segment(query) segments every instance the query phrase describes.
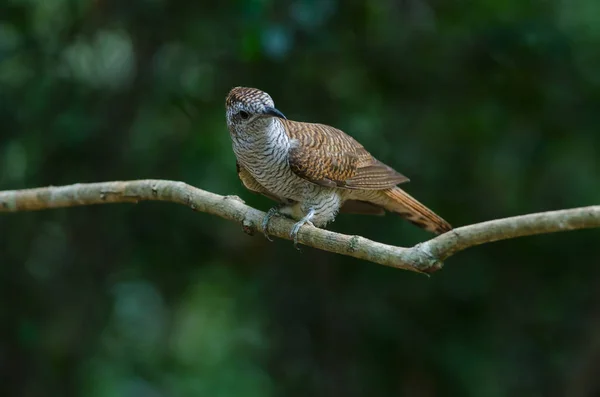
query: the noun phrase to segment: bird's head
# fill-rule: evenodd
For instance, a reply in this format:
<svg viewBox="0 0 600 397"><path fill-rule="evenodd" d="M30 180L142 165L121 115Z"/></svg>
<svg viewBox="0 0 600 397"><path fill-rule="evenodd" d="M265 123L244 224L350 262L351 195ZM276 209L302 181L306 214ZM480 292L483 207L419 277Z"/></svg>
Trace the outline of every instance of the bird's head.
<svg viewBox="0 0 600 397"><path fill-rule="evenodd" d="M236 134L258 132L271 123L273 118L278 118L287 119L284 115L274 107L274 103L270 95L265 92L255 88L239 87L235 87L229 93L226 99L226 110L227 124L229 129L232 134Z"/></svg>

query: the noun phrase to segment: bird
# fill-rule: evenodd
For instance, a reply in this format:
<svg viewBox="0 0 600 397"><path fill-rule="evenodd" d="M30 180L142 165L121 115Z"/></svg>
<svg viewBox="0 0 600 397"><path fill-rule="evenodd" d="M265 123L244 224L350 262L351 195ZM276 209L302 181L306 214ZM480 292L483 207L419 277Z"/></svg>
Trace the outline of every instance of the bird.
<svg viewBox="0 0 600 397"><path fill-rule="evenodd" d="M290 232L290 237L298 249L298 232L303 225L324 227L335 219L338 213L383 215L387 210L432 233L441 234L452 229L450 224L396 185L410 181L407 177L375 158L357 141L345 132L328 125L288 120L284 114L276 108L273 100L269 94L259 89L239 86L230 90L225 101L227 126L229 131L236 160L237 173L243 184L248 190L265 196L277 202L267 213L262 222L263 234L270 240L268 229L269 222L273 216L286 216L296 221Z"/></svg>

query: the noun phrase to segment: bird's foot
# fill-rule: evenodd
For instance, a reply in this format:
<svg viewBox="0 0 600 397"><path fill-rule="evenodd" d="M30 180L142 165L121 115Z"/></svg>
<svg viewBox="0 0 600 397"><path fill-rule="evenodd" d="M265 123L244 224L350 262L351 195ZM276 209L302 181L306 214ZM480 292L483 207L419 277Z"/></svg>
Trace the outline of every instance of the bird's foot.
<svg viewBox="0 0 600 397"><path fill-rule="evenodd" d="M313 217L315 213L315 209L310 209L307 215L301 219L301 220L294 224L294 225L291 231L290 236L293 240L294 242L294 247L299 250L301 249L298 246L298 233L301 227L307 224L313 226L314 226L311 220Z"/></svg>
<svg viewBox="0 0 600 397"><path fill-rule="evenodd" d="M263 220L262 225L263 233L266 238L271 242L274 240L269 236L268 231L268 226L270 221L273 216L280 215L280 210L282 206L278 205L279 206L272 207L267 213Z"/></svg>

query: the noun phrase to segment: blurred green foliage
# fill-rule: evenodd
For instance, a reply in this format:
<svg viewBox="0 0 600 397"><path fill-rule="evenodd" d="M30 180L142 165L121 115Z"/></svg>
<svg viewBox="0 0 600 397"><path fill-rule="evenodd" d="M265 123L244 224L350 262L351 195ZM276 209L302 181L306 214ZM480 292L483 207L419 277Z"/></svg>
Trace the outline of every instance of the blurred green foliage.
<svg viewBox="0 0 600 397"><path fill-rule="evenodd" d="M413 179L406 189L456 226L510 215L595 204L600 201L600 3L594 0L451 0L258 0L221 2L149 0L4 0L0 5L0 190L82 182L151 178L177 179L220 194L237 194L264 211L273 203L245 191L238 179L224 119L224 97L234 85L254 86L268 91L288 118L332 124L358 138L374 155ZM600 362L600 262L597 231L583 231L518 239L478 247L451 258L444 270L429 278L306 248L299 254L287 240L269 243L261 236L248 237L233 223L168 204L144 203L4 215L0 220L0 370L5 376L0 388L1 396L390 396L585 396L600 393L596 371ZM380 217L340 216L331 229L398 245L410 245L431 237L394 216Z"/></svg>

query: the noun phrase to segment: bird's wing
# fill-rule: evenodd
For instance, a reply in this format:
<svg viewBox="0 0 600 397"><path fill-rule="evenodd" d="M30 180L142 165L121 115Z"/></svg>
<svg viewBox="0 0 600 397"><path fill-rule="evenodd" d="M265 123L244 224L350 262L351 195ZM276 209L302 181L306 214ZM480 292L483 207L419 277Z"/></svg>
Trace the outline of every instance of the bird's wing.
<svg viewBox="0 0 600 397"><path fill-rule="evenodd" d="M272 194L265 188L243 167L236 161L236 167L238 175L242 182L245 187L249 190L253 192L261 194L275 201L281 201L278 197Z"/></svg>
<svg viewBox="0 0 600 397"><path fill-rule="evenodd" d="M292 148L289 153L289 163L293 172L299 176L312 182L323 186L350 189L373 190L381 190L391 188L401 183L409 181L409 179L376 159L358 142L342 131L326 125L296 122L287 120L280 120L284 125L289 136L292 140Z"/></svg>

